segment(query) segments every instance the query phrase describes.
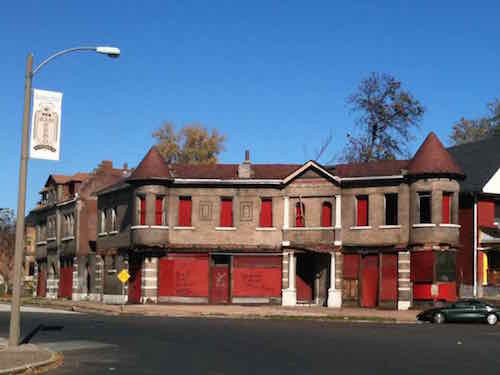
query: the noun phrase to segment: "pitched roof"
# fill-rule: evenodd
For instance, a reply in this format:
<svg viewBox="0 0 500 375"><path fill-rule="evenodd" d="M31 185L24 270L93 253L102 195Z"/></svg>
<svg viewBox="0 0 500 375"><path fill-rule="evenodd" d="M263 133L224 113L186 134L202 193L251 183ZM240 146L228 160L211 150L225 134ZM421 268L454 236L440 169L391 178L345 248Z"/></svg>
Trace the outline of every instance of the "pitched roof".
<svg viewBox="0 0 500 375"><path fill-rule="evenodd" d="M172 177L168 165L163 158L155 145L148 152L142 160L137 167L132 173L128 179L130 181L142 180L157 179L171 179Z"/></svg>
<svg viewBox="0 0 500 375"><path fill-rule="evenodd" d="M46 187L48 183L49 182L51 178L56 184L65 184L72 181L78 182L82 182L88 179L89 175L90 174L86 173L79 172L73 175L63 175L53 174L49 175L49 176L45 184Z"/></svg>
<svg viewBox="0 0 500 375"><path fill-rule="evenodd" d="M328 167L332 174L336 175L342 178L357 177L366 177L393 176L402 174L402 169L407 169L409 161L407 160L381 160L379 161L375 161L363 163L339 164L334 166Z"/></svg>
<svg viewBox="0 0 500 375"><path fill-rule="evenodd" d="M460 190L463 192L481 192L485 185L497 171L500 167L500 136L496 135L479 141L462 144L448 148L448 152L454 157L458 164L466 175L466 179L460 182Z"/></svg>
<svg viewBox="0 0 500 375"><path fill-rule="evenodd" d="M424 141L408 164L408 173L413 175L434 174L442 174L463 175L462 171L451 155L444 147L434 132L431 132Z"/></svg>
<svg viewBox="0 0 500 375"><path fill-rule="evenodd" d="M238 179L238 164L201 164L197 165L183 164L172 164L171 169L172 173L175 178L192 179L216 179L227 180ZM302 166L299 164L252 164L251 166L253 174L251 179L282 179L290 174Z"/></svg>

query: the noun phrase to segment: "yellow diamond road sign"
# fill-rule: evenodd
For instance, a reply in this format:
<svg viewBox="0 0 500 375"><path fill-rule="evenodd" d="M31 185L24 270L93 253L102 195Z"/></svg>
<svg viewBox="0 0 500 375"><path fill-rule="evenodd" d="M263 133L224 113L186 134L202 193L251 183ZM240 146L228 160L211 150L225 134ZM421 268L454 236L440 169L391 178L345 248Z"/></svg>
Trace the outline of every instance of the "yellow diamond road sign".
<svg viewBox="0 0 500 375"><path fill-rule="evenodd" d="M120 272L119 272L117 276L120 281L124 284L129 280L130 276L129 272L125 269L124 269Z"/></svg>

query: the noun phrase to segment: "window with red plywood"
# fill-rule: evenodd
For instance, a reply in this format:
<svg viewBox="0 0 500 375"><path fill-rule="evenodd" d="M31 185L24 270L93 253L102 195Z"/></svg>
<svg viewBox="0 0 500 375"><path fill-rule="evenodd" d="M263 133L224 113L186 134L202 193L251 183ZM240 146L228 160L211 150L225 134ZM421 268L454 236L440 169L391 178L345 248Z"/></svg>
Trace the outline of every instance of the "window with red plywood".
<svg viewBox="0 0 500 375"><path fill-rule="evenodd" d="M331 227L332 225L332 206L330 202L323 202L322 206L321 221L321 226L324 227Z"/></svg>
<svg viewBox="0 0 500 375"><path fill-rule="evenodd" d="M233 216L232 205L233 201L232 198L222 198L221 201L220 223L221 228L222 227L233 227Z"/></svg>
<svg viewBox="0 0 500 375"><path fill-rule="evenodd" d="M140 204L139 217L140 221L140 225L145 225L146 223L146 200L144 196L140 196L139 198Z"/></svg>
<svg viewBox="0 0 500 375"><path fill-rule="evenodd" d="M451 209L452 193L447 192L443 192L442 203L442 223L445 224L450 224L451 222Z"/></svg>
<svg viewBox="0 0 500 375"><path fill-rule="evenodd" d="M192 224L191 218L192 206L192 201L190 196L181 196L183 197L179 197L179 204L178 221L178 225L184 227L190 227Z"/></svg>
<svg viewBox="0 0 500 375"><path fill-rule="evenodd" d="M360 195L356 197L357 206L356 225L357 226L368 226L368 196L366 195Z"/></svg>
<svg viewBox="0 0 500 375"><path fill-rule="evenodd" d="M163 207L164 197L162 196L158 196L156 197L155 216L155 224L158 225L164 225L164 222L163 217L164 219L163 211Z"/></svg>
<svg viewBox="0 0 500 375"><path fill-rule="evenodd" d="M261 207L259 225L261 227L272 227L272 199L270 198L262 198L261 203Z"/></svg>
<svg viewBox="0 0 500 375"><path fill-rule="evenodd" d="M299 202L297 202L296 205L296 219L295 226L298 227L305 227L305 207L303 203Z"/></svg>

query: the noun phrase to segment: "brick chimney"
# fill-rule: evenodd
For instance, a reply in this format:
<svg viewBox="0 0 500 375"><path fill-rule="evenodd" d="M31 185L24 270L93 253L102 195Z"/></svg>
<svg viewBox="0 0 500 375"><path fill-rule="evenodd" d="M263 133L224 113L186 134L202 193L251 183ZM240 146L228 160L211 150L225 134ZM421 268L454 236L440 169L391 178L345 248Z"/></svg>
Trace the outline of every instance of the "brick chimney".
<svg viewBox="0 0 500 375"><path fill-rule="evenodd" d="M238 167L238 177L243 179L247 179L252 177L253 176L250 159L250 152L249 150L245 150L245 159Z"/></svg>
<svg viewBox="0 0 500 375"><path fill-rule="evenodd" d="M113 169L113 164L111 160L103 160L98 166L96 170L96 174L111 174L111 173Z"/></svg>

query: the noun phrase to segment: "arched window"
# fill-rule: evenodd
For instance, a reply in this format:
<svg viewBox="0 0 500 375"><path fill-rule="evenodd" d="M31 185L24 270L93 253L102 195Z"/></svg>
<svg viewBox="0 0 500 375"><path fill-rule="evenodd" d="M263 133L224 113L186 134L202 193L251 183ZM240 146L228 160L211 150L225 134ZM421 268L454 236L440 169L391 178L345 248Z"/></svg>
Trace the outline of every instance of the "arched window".
<svg viewBox="0 0 500 375"><path fill-rule="evenodd" d="M295 226L298 227L304 227L305 225L305 207L303 203L299 202L297 202L296 205L296 215Z"/></svg>
<svg viewBox="0 0 500 375"><path fill-rule="evenodd" d="M321 226L324 227L331 227L332 225L332 206L330 202L323 202L322 206L321 217Z"/></svg>

